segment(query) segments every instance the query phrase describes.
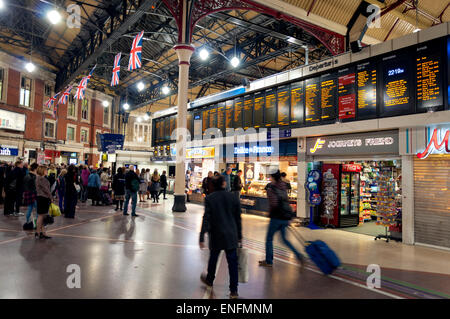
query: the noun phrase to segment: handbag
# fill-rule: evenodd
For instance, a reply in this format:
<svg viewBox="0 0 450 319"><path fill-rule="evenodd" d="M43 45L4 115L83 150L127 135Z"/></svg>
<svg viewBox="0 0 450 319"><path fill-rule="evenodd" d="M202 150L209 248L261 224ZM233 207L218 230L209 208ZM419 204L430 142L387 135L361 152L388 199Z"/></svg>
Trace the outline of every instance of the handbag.
<svg viewBox="0 0 450 319"><path fill-rule="evenodd" d="M79 185L75 183L74 184L75 188L78 194L80 192L81 190L81 189L80 185Z"/></svg>
<svg viewBox="0 0 450 319"><path fill-rule="evenodd" d="M248 250L245 248L239 248L237 249L238 261L238 281L241 283L247 283L249 279L248 260Z"/></svg>
<svg viewBox="0 0 450 319"><path fill-rule="evenodd" d="M52 216L48 215L47 214L44 218L43 223L44 221L44 226L53 224L54 222L54 218Z"/></svg>

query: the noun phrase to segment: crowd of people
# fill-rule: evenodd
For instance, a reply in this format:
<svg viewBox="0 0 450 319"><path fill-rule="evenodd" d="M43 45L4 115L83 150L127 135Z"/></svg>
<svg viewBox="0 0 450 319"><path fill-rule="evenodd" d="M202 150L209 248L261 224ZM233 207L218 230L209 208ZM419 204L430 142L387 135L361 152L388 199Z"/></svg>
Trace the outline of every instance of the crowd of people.
<svg viewBox="0 0 450 319"><path fill-rule="evenodd" d="M26 207L26 224L33 221L32 214L36 211L35 225L36 237L48 239L51 237L46 236L43 221L48 212L51 203L57 203L65 218L74 218L78 202L85 203L90 199L93 206L116 205L115 210L122 210L124 215L128 215L128 206L131 199L132 204L131 216L136 216L137 194L139 193L140 202L144 202L151 197L154 203L158 203L161 193L166 200L167 182L166 170L160 176L156 168L152 174L149 169L139 171L132 166L128 168L118 167L116 174L112 174L111 169L102 166L96 170L93 166L81 165L39 165L35 163L29 165L20 160L13 163L0 163L0 204L4 204L4 215L10 217L17 217L25 215L21 211L21 207Z"/></svg>

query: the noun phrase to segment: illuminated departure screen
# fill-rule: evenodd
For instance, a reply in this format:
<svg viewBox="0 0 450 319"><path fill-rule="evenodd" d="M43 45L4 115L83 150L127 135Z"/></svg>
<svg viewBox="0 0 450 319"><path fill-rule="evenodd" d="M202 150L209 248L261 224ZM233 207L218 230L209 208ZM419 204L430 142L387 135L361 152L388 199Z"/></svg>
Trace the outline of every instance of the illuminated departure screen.
<svg viewBox="0 0 450 319"><path fill-rule="evenodd" d="M264 106L265 102L265 97L264 92L259 92L255 94L254 101L254 128L258 128L263 126Z"/></svg>
<svg viewBox="0 0 450 319"><path fill-rule="evenodd" d="M393 115L408 112L411 108L412 102L411 91L410 68L407 58L399 58L395 55L383 58L382 66L383 68L383 83L382 87L383 91L383 100L381 112L382 115Z"/></svg>
<svg viewBox="0 0 450 319"><path fill-rule="evenodd" d="M161 123L159 134L161 138L161 142L162 142L166 141L166 137L165 133L166 129L166 127L168 131L170 123L169 122L169 118L165 118Z"/></svg>
<svg viewBox="0 0 450 319"><path fill-rule="evenodd" d="M244 96L244 129L246 129L253 126L253 95L248 95Z"/></svg>
<svg viewBox="0 0 450 319"><path fill-rule="evenodd" d="M202 132L202 118L201 111L199 111L194 113L194 136L201 136Z"/></svg>
<svg viewBox="0 0 450 319"><path fill-rule="evenodd" d="M170 119L170 127L168 131L166 128L166 140L170 140L170 138L172 134L172 133L175 129L176 122L176 118L175 116L171 116Z"/></svg>
<svg viewBox="0 0 450 319"><path fill-rule="evenodd" d="M287 125L289 124L290 106L290 89L289 85L284 85L279 87L278 86L277 97L277 119L278 125L282 126Z"/></svg>
<svg viewBox="0 0 450 319"><path fill-rule="evenodd" d="M234 123L233 127L236 129L237 128L242 128L242 120L243 116L242 112L243 108L243 99L241 98L236 98L234 101L234 118L233 123Z"/></svg>
<svg viewBox="0 0 450 319"><path fill-rule="evenodd" d="M275 126L276 121L277 101L276 93L276 89L273 88L266 91L266 103L264 113L264 122L267 127Z"/></svg>
<svg viewBox="0 0 450 319"><path fill-rule="evenodd" d="M226 101L226 113L225 120L226 132L232 131L233 129L233 122L234 104L233 100L228 100L230 101Z"/></svg>
<svg viewBox="0 0 450 319"><path fill-rule="evenodd" d="M416 89L417 101L417 110L425 112L431 107L434 111L443 109L443 94L442 85L441 66L442 64L440 52L436 52L435 47L422 46L417 49L416 66L417 75L416 73L417 85ZM440 46L437 43L436 46Z"/></svg>
<svg viewBox="0 0 450 319"><path fill-rule="evenodd" d="M215 105L211 105L209 111L209 128L217 128L217 106Z"/></svg>
<svg viewBox="0 0 450 319"><path fill-rule="evenodd" d="M220 102L217 109L217 126L221 131L223 136L224 134L225 136L225 102Z"/></svg>
<svg viewBox="0 0 450 319"><path fill-rule="evenodd" d="M332 120L336 119L336 110L337 100L336 102L337 94L337 79L329 74L321 76L321 118L323 121Z"/></svg>
<svg viewBox="0 0 450 319"><path fill-rule="evenodd" d="M207 109L203 109L202 114L202 133L203 135L208 127L209 129L209 110Z"/></svg>
<svg viewBox="0 0 450 319"><path fill-rule="evenodd" d="M305 87L305 120L307 123L316 122L320 121L321 116L320 111L320 98L319 79L315 77L314 79L306 80Z"/></svg>
<svg viewBox="0 0 450 319"><path fill-rule="evenodd" d="M338 99L339 119L348 119L355 118L356 114L356 75L354 71L348 68L338 71Z"/></svg>
<svg viewBox="0 0 450 319"><path fill-rule="evenodd" d="M297 82L291 84L291 99L290 120L291 124L299 124L303 122L304 99L304 95L303 82Z"/></svg>
<svg viewBox="0 0 450 319"><path fill-rule="evenodd" d="M187 114L187 125L186 127L190 134L190 135L192 139L193 134L192 127L192 114L193 113L189 112Z"/></svg>
<svg viewBox="0 0 450 319"><path fill-rule="evenodd" d="M376 87L377 79L377 73L376 64L371 62L367 62L362 64L357 65L357 73L356 77L357 85L357 92L358 118L368 118L376 116L377 91Z"/></svg>
<svg viewBox="0 0 450 319"><path fill-rule="evenodd" d="M161 121L157 120L155 124L155 142L158 143L161 141L161 137L160 132Z"/></svg>

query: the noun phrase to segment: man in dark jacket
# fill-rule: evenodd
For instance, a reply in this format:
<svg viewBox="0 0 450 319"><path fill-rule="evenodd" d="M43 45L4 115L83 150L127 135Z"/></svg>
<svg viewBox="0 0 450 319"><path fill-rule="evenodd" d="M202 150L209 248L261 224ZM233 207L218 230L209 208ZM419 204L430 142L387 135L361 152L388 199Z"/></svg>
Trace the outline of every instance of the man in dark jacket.
<svg viewBox="0 0 450 319"><path fill-rule="evenodd" d="M6 169L7 165L5 163L1 163L0 166L0 204L3 204L4 200L3 195L3 191L5 183L5 177Z"/></svg>
<svg viewBox="0 0 450 319"><path fill-rule="evenodd" d="M213 189L212 185L213 173L214 172L210 171L208 172L208 176L203 179L202 184L203 194L206 196L212 193L212 189Z"/></svg>
<svg viewBox="0 0 450 319"><path fill-rule="evenodd" d="M233 184L232 189L237 198L240 199L240 194L243 187L241 178L242 174L242 170L239 170L237 174L234 178L233 180Z"/></svg>
<svg viewBox="0 0 450 319"><path fill-rule="evenodd" d="M125 175L125 185L126 191L124 208L123 213L123 215L130 215L126 212L128 212L128 207L130 199L131 197L132 203L132 214L130 214L134 217L137 217L136 211L137 199L137 193L139 189L140 180L138 176L134 171L134 166L130 165L129 170Z"/></svg>
<svg viewBox="0 0 450 319"><path fill-rule="evenodd" d="M166 200L166 192L168 185L166 172L165 169L162 173L162 175L160 177L160 184L161 190L159 191L158 198L163 192L163 199Z"/></svg>
<svg viewBox="0 0 450 319"><path fill-rule="evenodd" d="M208 232L209 238L209 242L210 256L207 275L202 274L201 279L205 284L211 287L214 281L217 262L221 250L225 250L225 252L229 268L230 282L230 298L238 298L238 264L237 249L242 239L241 210L240 203L234 195L225 191L226 183L223 175L221 175L213 178L213 182L214 192L205 198L205 211L200 236L200 247L204 249L204 234Z"/></svg>
<svg viewBox="0 0 450 319"><path fill-rule="evenodd" d="M17 161L13 170L8 173L7 174L5 182L5 196L7 203L5 203L5 215L12 215L16 217L25 215L20 212L20 207L22 202L23 190L23 179L25 175L22 161Z"/></svg>
<svg viewBox="0 0 450 319"><path fill-rule="evenodd" d="M287 215L283 208L283 202L288 203L287 188L286 183L282 181L280 171L271 174L271 183L268 184L266 189L269 202L269 210L270 222L266 238L266 259L258 262L260 266L268 267L272 267L273 261L273 240L274 234L278 231L280 231L282 239L286 245L296 256L302 265L304 261L303 257L286 238L286 229L289 225L291 217L287 216Z"/></svg>

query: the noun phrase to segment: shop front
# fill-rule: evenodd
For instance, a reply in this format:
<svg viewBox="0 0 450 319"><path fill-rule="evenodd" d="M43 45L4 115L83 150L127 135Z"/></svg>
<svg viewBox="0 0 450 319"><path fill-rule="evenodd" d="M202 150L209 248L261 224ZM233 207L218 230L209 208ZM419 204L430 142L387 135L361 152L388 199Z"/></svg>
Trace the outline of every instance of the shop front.
<svg viewBox="0 0 450 319"><path fill-rule="evenodd" d="M202 184L203 179L207 177L209 171L213 172L216 171L216 164L215 155L216 157L215 147L195 147L186 149L186 162L185 169L190 172L188 184L188 192L190 201L196 203L203 203ZM183 172L184 175L187 172Z"/></svg>
<svg viewBox="0 0 450 319"><path fill-rule="evenodd" d="M67 165L75 165L79 164L78 161L78 153L76 152L72 152L62 151L60 152L61 158L61 163L63 163Z"/></svg>
<svg viewBox="0 0 450 319"><path fill-rule="evenodd" d="M61 156L61 152L56 150L46 149L44 151L44 157L39 157L38 159L38 163L40 158L40 164L54 164L59 160ZM43 162L42 161L43 158Z"/></svg>
<svg viewBox="0 0 450 319"><path fill-rule="evenodd" d="M175 159L176 154L175 151L175 145L173 144L171 145L157 146L153 148L153 155L150 160L149 168L153 174L155 168L161 176L164 171L166 172L168 186L167 187L167 193L171 194L174 192L175 174L175 168L176 164Z"/></svg>
<svg viewBox="0 0 450 319"><path fill-rule="evenodd" d="M17 146L1 145L0 148L0 161L8 162L12 162L11 163L15 161L19 155L19 150Z"/></svg>
<svg viewBox="0 0 450 319"><path fill-rule="evenodd" d="M397 130L315 137L306 139L306 157L308 172L317 171L320 178L318 185L321 196L320 204L314 206L313 218L315 223L325 227L338 228L349 231L373 236L381 238L401 240L402 186L402 163L399 153L399 134Z"/></svg>

